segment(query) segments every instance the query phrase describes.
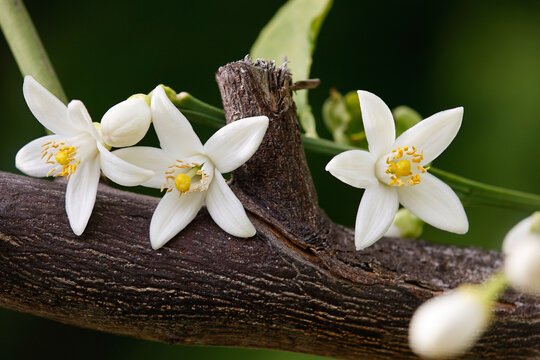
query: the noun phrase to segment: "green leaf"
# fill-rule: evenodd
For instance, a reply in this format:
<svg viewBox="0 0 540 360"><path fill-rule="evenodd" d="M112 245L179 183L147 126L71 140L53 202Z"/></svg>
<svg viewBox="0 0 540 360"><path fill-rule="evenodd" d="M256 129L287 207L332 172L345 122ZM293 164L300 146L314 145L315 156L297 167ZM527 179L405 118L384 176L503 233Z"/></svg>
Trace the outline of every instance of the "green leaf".
<svg viewBox="0 0 540 360"><path fill-rule="evenodd" d="M282 6L270 21L261 31L250 52L253 59L260 58L267 60L275 60L279 65L287 57L287 64L293 76L293 81L306 80L309 76L313 53L320 28L334 0L291 0ZM318 137L314 118L309 105L307 90L300 90L293 95L298 111L300 122L307 136Z"/></svg>

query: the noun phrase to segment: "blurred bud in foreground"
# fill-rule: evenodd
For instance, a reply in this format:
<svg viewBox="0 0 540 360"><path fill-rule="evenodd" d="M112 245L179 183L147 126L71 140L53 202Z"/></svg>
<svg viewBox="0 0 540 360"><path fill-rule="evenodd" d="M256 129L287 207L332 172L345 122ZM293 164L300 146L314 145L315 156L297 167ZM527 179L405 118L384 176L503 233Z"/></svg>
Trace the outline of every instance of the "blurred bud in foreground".
<svg viewBox="0 0 540 360"><path fill-rule="evenodd" d="M491 303L477 288L466 286L458 288L454 291L431 299L420 306L413 315L409 328L409 344L412 350L421 357L429 359L446 359L459 356L470 350L478 339L486 329L490 321L491 313Z"/></svg>
<svg viewBox="0 0 540 360"><path fill-rule="evenodd" d="M386 232L385 236L397 237L412 238L418 238L422 234L424 222L417 217L408 210L403 208L397 212L393 222L391 226L387 232Z"/></svg>
<svg viewBox="0 0 540 360"><path fill-rule="evenodd" d="M151 113L149 104L146 100L147 96L142 94L131 96L130 98L115 105L106 112L101 121L101 129L103 134L103 138L106 144L115 147L121 147L132 146L141 140L145 135L149 128L151 120Z"/></svg>
<svg viewBox="0 0 540 360"><path fill-rule="evenodd" d="M406 106L398 106L392 111L394 117L396 129L396 138L408 129L412 127L418 123L423 119L420 114L411 108Z"/></svg>
<svg viewBox="0 0 540 360"><path fill-rule="evenodd" d="M504 270L510 284L520 291L534 295L540 296L540 212L536 211L534 214L520 222L509 231L503 242L503 251L505 255L505 261Z"/></svg>

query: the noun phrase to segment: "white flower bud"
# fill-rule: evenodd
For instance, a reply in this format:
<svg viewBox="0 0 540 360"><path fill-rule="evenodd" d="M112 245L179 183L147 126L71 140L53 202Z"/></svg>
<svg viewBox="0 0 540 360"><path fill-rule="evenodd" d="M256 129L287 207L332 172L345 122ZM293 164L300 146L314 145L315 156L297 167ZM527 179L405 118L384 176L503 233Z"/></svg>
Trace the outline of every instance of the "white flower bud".
<svg viewBox="0 0 540 360"><path fill-rule="evenodd" d="M505 263L504 270L510 284L517 289L525 293L540 296L540 241L530 241L522 243L522 244L505 257Z"/></svg>
<svg viewBox="0 0 540 360"><path fill-rule="evenodd" d="M135 97L126 100L115 105L106 112L101 121L101 127L104 142L109 145L115 147L121 147L132 146L141 140L145 135L149 128L151 120L151 112L148 103L140 97Z"/></svg>
<svg viewBox="0 0 540 360"><path fill-rule="evenodd" d="M409 344L412 350L421 357L432 359L446 359L459 356L470 350L489 324L491 312L490 307L490 302L473 288L459 288L454 291L431 299L420 306L412 317L409 329Z"/></svg>
<svg viewBox="0 0 540 360"><path fill-rule="evenodd" d="M389 229L385 234L385 236L395 237L414 238L418 238L422 234L424 222L417 217L408 210L403 208L397 212L393 222Z"/></svg>
<svg viewBox="0 0 540 360"><path fill-rule="evenodd" d="M531 216L521 221L509 231L503 242L503 251L505 255L505 261L504 270L508 280L511 285L520 291L534 295L540 296L540 233L538 229L540 221L540 212L536 212Z"/></svg>

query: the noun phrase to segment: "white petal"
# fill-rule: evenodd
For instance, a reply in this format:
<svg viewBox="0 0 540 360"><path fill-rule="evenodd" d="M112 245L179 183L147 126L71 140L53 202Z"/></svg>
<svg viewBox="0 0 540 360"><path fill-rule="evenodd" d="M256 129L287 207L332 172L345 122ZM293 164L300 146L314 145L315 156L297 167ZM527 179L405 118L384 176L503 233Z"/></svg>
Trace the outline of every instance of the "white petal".
<svg viewBox="0 0 540 360"><path fill-rule="evenodd" d="M533 218L530 216L522 220L511 229L507 234L504 239L502 247L503 253L508 254L515 248L524 243L530 241L531 238L538 237L538 241L540 242L540 236L531 233L531 227Z"/></svg>
<svg viewBox="0 0 540 360"><path fill-rule="evenodd" d="M41 177L45 177L47 174L55 165L46 163L46 159L42 159L41 156L42 145L51 141L59 141L63 138L58 135L48 135L50 136L41 137L32 141L19 150L17 154L16 153L15 164L16 168L22 172L30 176Z"/></svg>
<svg viewBox="0 0 540 360"><path fill-rule="evenodd" d="M131 148L120 149L114 151L111 153L132 164L145 169L151 170L155 173L151 178L142 184L144 186L160 189L165 181L165 172L169 166L175 163L175 159L162 149L150 147L129 147Z"/></svg>
<svg viewBox="0 0 540 360"><path fill-rule="evenodd" d="M377 186L366 189L361 200L356 220L355 231L355 244L358 251L370 246L382 237L389 228L393 221L399 206L398 197L396 190L388 186L379 183Z"/></svg>
<svg viewBox="0 0 540 360"><path fill-rule="evenodd" d="M254 227L247 216L244 208L240 201L226 183L221 173L216 168L214 177L209 187L206 199L206 204L208 211L217 225L225 231L233 236L247 238L255 235L256 231Z"/></svg>
<svg viewBox="0 0 540 360"><path fill-rule="evenodd" d="M185 117L172 103L168 98L162 87L158 86L153 93L151 101L151 106L152 120L162 149L177 154L178 157L184 158L202 152L203 146L188 120Z"/></svg>
<svg viewBox="0 0 540 360"><path fill-rule="evenodd" d="M394 120L391 112L387 105L377 96L369 92L359 90L358 93L365 133L368 142L369 150L376 155L381 155L390 151L395 139L395 129Z"/></svg>
<svg viewBox="0 0 540 360"><path fill-rule="evenodd" d="M376 157L372 154L366 151L360 150L350 150L339 154L336 156L327 164L325 169L338 179L347 184L359 188L368 188L377 185L379 182L375 175L375 165Z"/></svg>
<svg viewBox="0 0 540 360"><path fill-rule="evenodd" d="M155 210L151 220L150 229L150 239L152 248L156 250L163 246L173 237L186 227L196 216L202 205L205 193L203 192L195 192L179 197L178 191L172 191L165 194Z"/></svg>
<svg viewBox="0 0 540 360"><path fill-rule="evenodd" d="M398 187L399 201L402 205L426 223L443 230L460 234L465 234L468 230L468 220L462 204L457 196L449 186L431 174L426 173L421 175L421 183L414 186L410 186Z"/></svg>
<svg viewBox="0 0 540 360"><path fill-rule="evenodd" d="M134 165L120 158L112 153L99 143L97 144L100 154L100 163L101 169L106 177L119 184L125 186L133 186L140 185L151 179L154 174L154 171Z"/></svg>
<svg viewBox="0 0 540 360"><path fill-rule="evenodd" d="M445 150L455 137L461 125L463 114L463 108L460 107L439 112L423 120L400 135L393 147L414 146L420 151L423 151L423 159L422 164L428 164L436 158Z"/></svg>
<svg viewBox="0 0 540 360"><path fill-rule="evenodd" d="M77 100L72 100L68 105L68 113L70 122L77 128L79 132L84 131L90 132L95 139L100 140L101 139L92 123L92 120L85 106L81 101Z"/></svg>
<svg viewBox="0 0 540 360"><path fill-rule="evenodd" d="M73 231L76 235L81 235L84 231L88 222L94 206L100 174L99 160L97 158L91 159L79 165L76 170L69 179L66 191L66 210L71 227Z"/></svg>
<svg viewBox="0 0 540 360"><path fill-rule="evenodd" d="M227 125L219 130L208 140L204 146L204 151L211 159L220 172L229 172L234 170L246 162L256 151L261 143L267 129L269 120L266 116L258 116L241 119Z"/></svg>
<svg viewBox="0 0 540 360"><path fill-rule="evenodd" d="M42 125L54 133L65 136L69 136L76 133L77 129L69 120L67 108L62 102L40 84L32 76L25 76L23 87L23 92L26 102L32 113Z"/></svg>

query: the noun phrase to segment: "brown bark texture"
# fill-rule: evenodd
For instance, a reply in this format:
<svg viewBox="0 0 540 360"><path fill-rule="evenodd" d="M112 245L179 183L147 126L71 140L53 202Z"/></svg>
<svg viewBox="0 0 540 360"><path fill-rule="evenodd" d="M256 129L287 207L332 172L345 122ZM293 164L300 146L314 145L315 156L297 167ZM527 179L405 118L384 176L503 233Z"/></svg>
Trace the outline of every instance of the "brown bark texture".
<svg viewBox="0 0 540 360"><path fill-rule="evenodd" d="M234 171L231 186L246 208L258 232L252 239L238 239L223 232L203 209L192 223L164 247L156 251L151 249L148 236L150 218L159 199L100 185L94 211L85 233L79 238L71 232L64 209L65 184L0 172L0 306L82 327L169 343L238 346L289 350L346 359L415 359L407 344L407 329L412 313L423 302L464 282L480 282L502 266L501 253L471 248L431 244L421 241L385 238L363 251L355 251L352 231L331 222L318 207L315 189L307 166L292 96L291 75L284 66L246 59L220 68L216 76L228 122L253 115L267 115L271 122L259 151L246 164ZM537 299L509 290L497 303L493 325L464 359L533 359L540 356L540 305Z"/></svg>

